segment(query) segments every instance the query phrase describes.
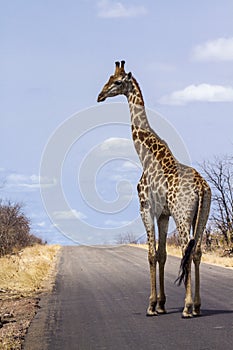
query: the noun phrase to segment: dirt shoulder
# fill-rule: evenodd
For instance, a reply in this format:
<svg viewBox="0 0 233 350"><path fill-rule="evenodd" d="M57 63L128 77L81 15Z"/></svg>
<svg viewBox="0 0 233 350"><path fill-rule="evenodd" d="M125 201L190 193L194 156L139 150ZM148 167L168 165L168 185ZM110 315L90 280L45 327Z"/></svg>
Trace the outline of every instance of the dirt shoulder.
<svg viewBox="0 0 233 350"><path fill-rule="evenodd" d="M224 267L229 268L233 268L233 257L226 256L222 256L223 252L222 251L218 251L208 252L203 251L202 254L202 263L206 263ZM181 248L175 246L167 245L167 254L181 258ZM147 244L135 244L137 245L133 245L140 248L147 249Z"/></svg>
<svg viewBox="0 0 233 350"><path fill-rule="evenodd" d="M57 245L50 246L48 245L37 245L32 247L28 247L16 254L0 258L0 349L5 350L12 349L17 350L22 348L23 341L29 326L39 307L39 301L42 294L47 293L52 290L56 272L56 268L60 254L59 254L61 247Z"/></svg>

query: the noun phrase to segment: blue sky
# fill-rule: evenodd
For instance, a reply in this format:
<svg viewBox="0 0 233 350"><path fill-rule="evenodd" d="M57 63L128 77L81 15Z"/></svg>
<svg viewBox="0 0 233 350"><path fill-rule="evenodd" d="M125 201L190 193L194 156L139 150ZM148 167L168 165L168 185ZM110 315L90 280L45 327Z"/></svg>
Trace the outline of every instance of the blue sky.
<svg viewBox="0 0 233 350"><path fill-rule="evenodd" d="M73 243L66 236L75 241L87 244L104 243L114 243L120 233L133 232L138 237L144 231L138 215L138 202L135 188L141 172L131 141L128 110L123 97L117 97L108 104L97 105L96 98L102 87L114 69L114 61L126 59L126 70L131 71L141 86L153 128L166 139L177 158L184 162L189 162L196 166L198 162L210 159L215 155L232 154L233 104L233 26L232 22L233 4L232 0L178 1L114 1L110 0L82 1L23 1L1 2L0 25L1 54L0 106L1 116L0 161L1 198L25 203L25 211L31 219L32 231L50 243Z"/></svg>

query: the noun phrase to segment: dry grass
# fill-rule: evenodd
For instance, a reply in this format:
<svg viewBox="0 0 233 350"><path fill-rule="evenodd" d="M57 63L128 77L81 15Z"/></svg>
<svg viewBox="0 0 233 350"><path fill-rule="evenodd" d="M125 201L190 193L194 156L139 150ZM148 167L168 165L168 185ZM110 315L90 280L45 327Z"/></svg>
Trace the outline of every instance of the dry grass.
<svg viewBox="0 0 233 350"><path fill-rule="evenodd" d="M44 245L36 245L24 249L20 252L0 258L0 349L5 350L13 349L18 350L22 350L22 344L28 328L39 307L39 296L41 292L46 292L51 290L55 280L56 264L58 260L58 255L61 247L57 245L52 246Z"/></svg>
<svg viewBox="0 0 233 350"><path fill-rule="evenodd" d="M57 255L61 247L57 245L34 245L36 246L26 248L16 254L3 257L0 260L0 285L1 297L6 290L8 297L9 290L14 296L18 294L23 296L40 291L42 291L50 287L47 282L49 276L52 272L55 265Z"/></svg>
<svg viewBox="0 0 233 350"><path fill-rule="evenodd" d="M233 258L231 257L222 257L220 252L216 251L217 252L203 252L202 257L202 262L220 266L233 268ZM168 255L176 256L180 258L181 258L181 251L180 247L172 246L168 245L167 247L167 251ZM147 249L147 244L139 244L135 246L145 249Z"/></svg>

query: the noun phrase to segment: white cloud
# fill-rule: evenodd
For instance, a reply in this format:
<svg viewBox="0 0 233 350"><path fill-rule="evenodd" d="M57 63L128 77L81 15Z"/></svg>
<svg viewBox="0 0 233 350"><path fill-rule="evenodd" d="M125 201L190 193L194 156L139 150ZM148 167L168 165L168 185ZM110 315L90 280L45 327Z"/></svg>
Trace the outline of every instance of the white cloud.
<svg viewBox="0 0 233 350"><path fill-rule="evenodd" d="M74 219L75 217L81 220L86 218L88 217L84 214L80 212L75 209L70 209L72 210L64 211L57 211L53 213L54 218L60 220L65 220Z"/></svg>
<svg viewBox="0 0 233 350"><path fill-rule="evenodd" d="M128 139L122 138L118 138L112 137L105 140L104 141L101 145L101 150L104 151L114 148L127 148L129 146L130 140Z"/></svg>
<svg viewBox="0 0 233 350"><path fill-rule="evenodd" d="M233 37L229 38L219 38L215 40L209 41L201 45L196 46L193 51L193 56L195 60L202 61L233 61Z"/></svg>
<svg viewBox="0 0 233 350"><path fill-rule="evenodd" d="M168 95L162 97L159 102L162 104L177 105L184 105L190 102L233 102L233 87L229 86L214 85L206 84L202 84L198 85L190 85L182 90L175 91Z"/></svg>
<svg viewBox="0 0 233 350"><path fill-rule="evenodd" d="M9 175L8 175L6 179L6 186L12 188L23 188L32 189L39 188L39 179L37 175L27 175L21 174L13 173Z"/></svg>
<svg viewBox="0 0 233 350"><path fill-rule="evenodd" d="M110 159L125 158L129 160L130 161L136 162L138 161L138 157L131 139L121 138L116 138L112 137L105 140L99 147L96 151L95 157L101 158L103 162L103 159Z"/></svg>
<svg viewBox="0 0 233 350"><path fill-rule="evenodd" d="M148 12L147 11L145 7L141 5L124 5L122 2L105 0L100 0L102 1L98 1L97 5L98 9L98 16L104 18L123 18L136 17L144 15Z"/></svg>
<svg viewBox="0 0 233 350"><path fill-rule="evenodd" d="M26 175L14 173L9 175L8 174L7 180L11 183L21 183L28 180L28 177Z"/></svg>
<svg viewBox="0 0 233 350"><path fill-rule="evenodd" d="M32 175L28 175L16 173L13 173L6 176L6 180L5 180L7 189L8 188L27 189L37 189L41 187L51 187L56 185L56 179L49 179L45 177L38 177L40 176L34 174Z"/></svg>

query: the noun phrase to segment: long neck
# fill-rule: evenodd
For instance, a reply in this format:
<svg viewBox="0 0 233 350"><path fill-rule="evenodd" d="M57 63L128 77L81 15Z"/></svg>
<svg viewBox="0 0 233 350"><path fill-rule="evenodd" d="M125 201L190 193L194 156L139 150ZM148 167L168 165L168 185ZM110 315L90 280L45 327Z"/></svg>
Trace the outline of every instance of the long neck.
<svg viewBox="0 0 233 350"><path fill-rule="evenodd" d="M136 80L133 77L132 82L132 86L130 90L127 95L127 98L130 110L132 127L134 126L139 127L146 130L151 130L147 117L145 109L143 97L139 86Z"/></svg>
<svg viewBox="0 0 233 350"><path fill-rule="evenodd" d="M144 142L147 137L152 133L157 136L151 128L148 121L145 109L143 97L139 86L136 80L133 77L132 82L132 86L130 90L126 96L128 101L130 111L131 119L132 136L135 148L139 156L140 160L143 166L144 161L145 151L145 146Z"/></svg>
<svg viewBox="0 0 233 350"><path fill-rule="evenodd" d="M159 167L160 169L162 159L170 159L176 165L176 160L168 146L166 142L159 137L150 126L147 117L145 109L143 97L139 86L136 80L133 77L132 82L132 87L126 96L128 100L130 110L131 118L131 122L132 134L134 145L139 157L144 169L145 168L148 167L148 162L152 161L151 160L151 156L153 156L153 160L157 161L153 164L160 164Z"/></svg>

